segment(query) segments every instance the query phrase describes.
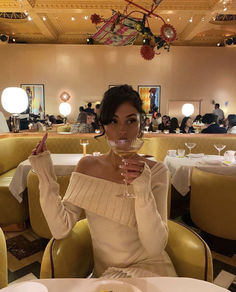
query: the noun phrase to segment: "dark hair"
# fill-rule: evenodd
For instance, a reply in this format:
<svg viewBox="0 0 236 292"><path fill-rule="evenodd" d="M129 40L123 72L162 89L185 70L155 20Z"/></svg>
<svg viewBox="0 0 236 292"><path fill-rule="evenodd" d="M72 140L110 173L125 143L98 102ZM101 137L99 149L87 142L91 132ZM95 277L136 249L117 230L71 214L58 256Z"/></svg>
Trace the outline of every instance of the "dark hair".
<svg viewBox="0 0 236 292"><path fill-rule="evenodd" d="M204 115L202 119L202 122L205 124L209 124L213 123L217 121L217 115L216 115L212 113L208 113Z"/></svg>
<svg viewBox="0 0 236 292"><path fill-rule="evenodd" d="M234 126L236 126L236 115L234 114L230 114L229 116L228 114L229 128L230 128Z"/></svg>
<svg viewBox="0 0 236 292"><path fill-rule="evenodd" d="M102 135L98 135L101 136L105 134L104 124L105 125L107 125L111 123L115 113L118 107L122 104L126 102L130 103L133 107L134 106L140 115L141 125L141 130L144 126L144 119L146 115L142 108L142 101L137 91L136 91L130 86L126 84L125 85L117 86L111 88L107 90L104 94L103 99L101 103L100 110L98 115L98 119L103 129Z"/></svg>
<svg viewBox="0 0 236 292"><path fill-rule="evenodd" d="M201 121L202 117L200 114L196 116L194 120L194 122L199 121Z"/></svg>
<svg viewBox="0 0 236 292"><path fill-rule="evenodd" d="M92 103L90 102L86 105L90 108L92 105Z"/></svg>
<svg viewBox="0 0 236 292"><path fill-rule="evenodd" d="M216 105L219 109L220 105L219 103L215 103L215 107Z"/></svg>
<svg viewBox="0 0 236 292"><path fill-rule="evenodd" d="M184 117L181 123L180 130L183 131L185 130L186 124L189 119L191 119L191 117Z"/></svg>
<svg viewBox="0 0 236 292"><path fill-rule="evenodd" d="M80 112L84 111L84 107L82 106L80 106L79 109Z"/></svg>
<svg viewBox="0 0 236 292"><path fill-rule="evenodd" d="M85 123L86 125L87 121L87 113L85 112L80 112L80 113L77 120L78 123Z"/></svg>
<svg viewBox="0 0 236 292"><path fill-rule="evenodd" d="M100 109L100 104L96 104L95 108L98 109Z"/></svg>
<svg viewBox="0 0 236 292"><path fill-rule="evenodd" d="M91 112L86 112L87 116L93 116L95 115Z"/></svg>
<svg viewBox="0 0 236 292"><path fill-rule="evenodd" d="M172 117L174 118L171 118L170 123L170 129L173 130L177 130L175 129L180 127L179 126L178 119L176 117Z"/></svg>

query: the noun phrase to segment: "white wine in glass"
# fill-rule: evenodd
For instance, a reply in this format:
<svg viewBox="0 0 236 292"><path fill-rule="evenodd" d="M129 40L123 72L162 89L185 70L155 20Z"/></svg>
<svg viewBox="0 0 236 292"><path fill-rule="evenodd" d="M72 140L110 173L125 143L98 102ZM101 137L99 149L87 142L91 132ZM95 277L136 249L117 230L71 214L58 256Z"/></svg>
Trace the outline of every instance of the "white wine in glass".
<svg viewBox="0 0 236 292"><path fill-rule="evenodd" d="M83 147L83 156L86 156L86 147L89 143L88 139L80 139L80 145L84 146Z"/></svg>
<svg viewBox="0 0 236 292"><path fill-rule="evenodd" d="M189 154L191 154L191 150L196 146L196 143L194 143L186 142L185 145L189 150Z"/></svg>
<svg viewBox="0 0 236 292"><path fill-rule="evenodd" d="M226 147L226 145L220 144L214 144L214 146L218 152L219 157L220 156L220 152Z"/></svg>
<svg viewBox="0 0 236 292"><path fill-rule="evenodd" d="M108 141L111 148L113 152L122 158L129 158L136 154L138 151L142 146L144 142L142 139L138 138L137 139L129 140L124 139L112 141L110 140ZM128 185L125 179L124 182L125 189L123 194L117 196L127 198L135 198L135 195L128 192Z"/></svg>

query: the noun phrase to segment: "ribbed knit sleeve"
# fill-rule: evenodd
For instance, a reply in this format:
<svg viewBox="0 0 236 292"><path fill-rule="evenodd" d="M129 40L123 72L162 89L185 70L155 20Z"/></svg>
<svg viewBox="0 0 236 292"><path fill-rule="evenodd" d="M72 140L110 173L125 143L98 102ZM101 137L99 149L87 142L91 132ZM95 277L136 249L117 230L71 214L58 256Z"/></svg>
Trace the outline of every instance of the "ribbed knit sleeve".
<svg viewBox="0 0 236 292"><path fill-rule="evenodd" d="M159 163L154 166L152 170L146 165L145 166L142 175L133 181L133 186L136 197L135 202L135 213L137 224L139 236L141 242L143 246L149 255L153 257L157 256L164 250L167 243L168 236L167 219L167 203L168 185L168 181L167 170L163 164Z"/></svg>
<svg viewBox="0 0 236 292"><path fill-rule="evenodd" d="M49 151L45 151L45 152L35 155L30 156L29 159L33 169L36 173L39 180L40 202L43 213L46 219L52 234L56 239L59 239L67 236L67 235L73 227L75 223L80 217L82 210L79 208L69 203L63 203L59 194L59 185L56 181L56 177L53 166Z"/></svg>

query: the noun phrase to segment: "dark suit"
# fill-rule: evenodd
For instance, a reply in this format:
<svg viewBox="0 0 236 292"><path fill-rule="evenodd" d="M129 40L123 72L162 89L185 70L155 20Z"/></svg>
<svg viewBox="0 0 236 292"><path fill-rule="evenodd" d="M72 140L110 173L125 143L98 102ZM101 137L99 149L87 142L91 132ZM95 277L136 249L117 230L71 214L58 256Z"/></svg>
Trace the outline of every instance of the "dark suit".
<svg viewBox="0 0 236 292"><path fill-rule="evenodd" d="M223 127L221 127L217 124L212 124L210 125L205 129L202 130L201 133L211 133L209 134L213 133L211 134L216 133L227 133L227 130Z"/></svg>

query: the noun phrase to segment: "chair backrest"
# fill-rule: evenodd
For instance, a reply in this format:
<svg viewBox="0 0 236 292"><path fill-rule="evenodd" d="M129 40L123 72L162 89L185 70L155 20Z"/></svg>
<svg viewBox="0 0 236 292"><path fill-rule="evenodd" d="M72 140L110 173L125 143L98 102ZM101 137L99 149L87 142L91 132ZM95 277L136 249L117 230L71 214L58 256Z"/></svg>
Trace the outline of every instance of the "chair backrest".
<svg viewBox="0 0 236 292"><path fill-rule="evenodd" d="M225 239L236 240L236 230L235 226L236 218L236 176L229 176L211 173L195 168L194 168L192 173L191 184L190 212L193 222L202 230L211 234Z"/></svg>
<svg viewBox="0 0 236 292"><path fill-rule="evenodd" d="M7 264L7 255L6 242L4 234L1 228L0 229L0 290L8 285L8 281Z"/></svg>
<svg viewBox="0 0 236 292"><path fill-rule="evenodd" d="M191 229L181 224L171 220L168 220L169 235L166 250L171 259L174 266L178 275L177 276L194 278L211 282L213 281L213 268L211 252L208 246L202 238L196 233Z"/></svg>
<svg viewBox="0 0 236 292"><path fill-rule="evenodd" d="M0 133L7 132L9 132L9 129L5 118L2 112L0 110Z"/></svg>
<svg viewBox="0 0 236 292"><path fill-rule="evenodd" d="M40 277L43 278L61 278L82 277L86 277L91 273L93 266L93 261L92 244L88 224L86 218L77 223L70 234L64 239L59 240L51 239L47 246L43 256ZM166 249L174 265L178 275L184 277L190 277L208 281L212 281L213 275L212 260L210 250L206 244L196 233L177 223L169 220L168 222L169 228L169 239Z"/></svg>

